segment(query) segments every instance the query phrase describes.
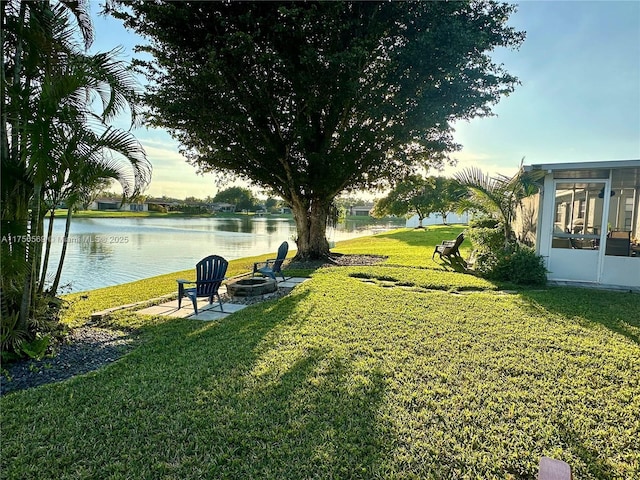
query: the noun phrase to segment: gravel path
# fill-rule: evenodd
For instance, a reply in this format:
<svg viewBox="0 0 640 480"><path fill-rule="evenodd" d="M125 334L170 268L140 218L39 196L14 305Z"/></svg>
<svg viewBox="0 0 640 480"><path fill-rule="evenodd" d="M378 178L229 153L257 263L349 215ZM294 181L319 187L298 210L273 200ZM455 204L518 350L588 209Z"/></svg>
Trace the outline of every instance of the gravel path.
<svg viewBox="0 0 640 480"><path fill-rule="evenodd" d="M95 370L116 360L134 348L136 344L136 337L126 332L94 327L80 327L71 331L65 342L57 348L55 355L39 360L24 360L2 367L0 378L0 395L37 386L64 380L74 376ZM334 255L324 261L289 264L288 268L304 269L334 266L372 265L383 262L386 257L363 255ZM267 296L270 300L287 294L290 289L279 289L277 293ZM241 299L237 303L254 303L263 300L257 297L253 299Z"/></svg>

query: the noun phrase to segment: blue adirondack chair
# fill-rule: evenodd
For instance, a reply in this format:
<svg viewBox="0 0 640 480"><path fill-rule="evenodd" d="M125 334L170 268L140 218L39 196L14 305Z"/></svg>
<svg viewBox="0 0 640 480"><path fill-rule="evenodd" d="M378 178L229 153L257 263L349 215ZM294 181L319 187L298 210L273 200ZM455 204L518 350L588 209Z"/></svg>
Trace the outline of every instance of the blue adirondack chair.
<svg viewBox="0 0 640 480"><path fill-rule="evenodd" d="M177 280L178 286L178 308L181 308L181 302L183 297L191 298L195 313L198 314L197 303L197 298L202 297L208 297L210 305L213 303L213 297L217 296L221 311L224 311L218 290L221 284L224 280L228 265L228 261L217 255L212 255L203 259L196 264L196 281L182 280ZM194 284L196 287L184 288L188 284Z"/></svg>
<svg viewBox="0 0 640 480"><path fill-rule="evenodd" d="M288 252L288 242L285 241L279 246L276 259L269 259L264 262L260 262L254 263L253 270L253 276L255 276L257 272L276 280L276 274L280 274L284 282L285 278L281 269L283 261L284 261Z"/></svg>

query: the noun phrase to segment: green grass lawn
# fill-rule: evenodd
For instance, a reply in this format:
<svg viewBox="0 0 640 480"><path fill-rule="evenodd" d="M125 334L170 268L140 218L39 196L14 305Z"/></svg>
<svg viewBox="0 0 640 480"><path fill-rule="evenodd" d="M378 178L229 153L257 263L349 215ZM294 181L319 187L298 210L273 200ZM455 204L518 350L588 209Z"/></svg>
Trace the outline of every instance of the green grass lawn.
<svg viewBox="0 0 640 480"><path fill-rule="evenodd" d="M456 235L461 228L439 227L423 231L405 230L339 243L336 251L389 255L385 265L320 269L286 298L251 306L219 322L143 317L125 311L114 316L113 325L137 328L143 340L135 350L104 369L63 382L3 396L1 478L24 479L108 478L183 479L217 478L322 479L536 479L539 457L545 455L568 461L576 479L640 479L640 296L636 294L563 288L505 290L500 286L471 276L447 271L430 259L434 244ZM78 326L84 319L81 302L102 308L174 291L176 278L190 272L180 273L88 293L88 300L73 296L67 319ZM239 272L252 262L231 264Z"/></svg>

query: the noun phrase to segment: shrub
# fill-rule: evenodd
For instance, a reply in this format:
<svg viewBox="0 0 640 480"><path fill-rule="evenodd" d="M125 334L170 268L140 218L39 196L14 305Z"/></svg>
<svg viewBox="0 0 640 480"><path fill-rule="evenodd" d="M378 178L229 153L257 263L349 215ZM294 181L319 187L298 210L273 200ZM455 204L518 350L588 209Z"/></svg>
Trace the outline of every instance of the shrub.
<svg viewBox="0 0 640 480"><path fill-rule="evenodd" d="M167 213L167 208L161 205L155 204L151 203L153 204L149 204L148 209L150 212L154 212Z"/></svg>
<svg viewBox="0 0 640 480"><path fill-rule="evenodd" d="M541 256L537 255L533 249L526 246L516 245L512 252L501 251L497 257L492 269L487 273L486 278L493 280L504 281L522 285L542 285L546 283L546 276L547 272Z"/></svg>
<svg viewBox="0 0 640 480"><path fill-rule="evenodd" d="M498 259L498 254L504 250L504 234L499 224L495 228L481 227L470 228L466 232L474 247L471 259L475 271L481 276L485 276L490 273L494 269Z"/></svg>
<svg viewBox="0 0 640 480"><path fill-rule="evenodd" d="M467 232L470 239L474 246L473 259L474 270L479 276L492 280L503 281L523 285L540 285L546 283L546 270L544 266L542 257L538 256L532 248L517 243L513 240L505 246L504 232L501 224L494 222L495 227L478 227L470 228ZM491 219L483 219L477 224L489 225Z"/></svg>
<svg viewBox="0 0 640 480"><path fill-rule="evenodd" d="M505 243L504 236L504 232L499 223L496 227L472 227L467 230L467 236L474 246L474 249L479 252L494 251L502 249Z"/></svg>
<svg viewBox="0 0 640 480"><path fill-rule="evenodd" d="M500 223L497 219L489 217L478 217L470 220L469 225L470 228L483 228L494 229L499 227Z"/></svg>
<svg viewBox="0 0 640 480"><path fill-rule="evenodd" d="M44 295L35 299L35 306L27 326L19 325L19 312L3 311L0 320L0 336L1 358L3 363L23 358L41 358L49 348L51 341L62 336L64 329L63 325L59 322L60 317L61 299Z"/></svg>

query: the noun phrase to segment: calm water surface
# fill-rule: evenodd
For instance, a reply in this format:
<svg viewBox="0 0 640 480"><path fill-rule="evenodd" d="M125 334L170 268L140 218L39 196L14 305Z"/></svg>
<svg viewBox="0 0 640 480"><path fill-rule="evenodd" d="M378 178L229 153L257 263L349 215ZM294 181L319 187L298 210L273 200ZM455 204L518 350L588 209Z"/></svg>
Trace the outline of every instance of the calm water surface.
<svg viewBox="0 0 640 480"><path fill-rule="evenodd" d="M154 276L193 268L200 259L212 254L217 254L229 260L262 254L276 251L281 242L287 240L291 248L295 248L295 225L292 220L273 218L146 218L73 219L61 281L62 293L77 292L115 285ZM49 281L53 280L63 242L64 219L58 219L54 224L52 252L48 271ZM348 224L328 233L328 240L335 241L371 234L372 230L368 227L356 229Z"/></svg>

